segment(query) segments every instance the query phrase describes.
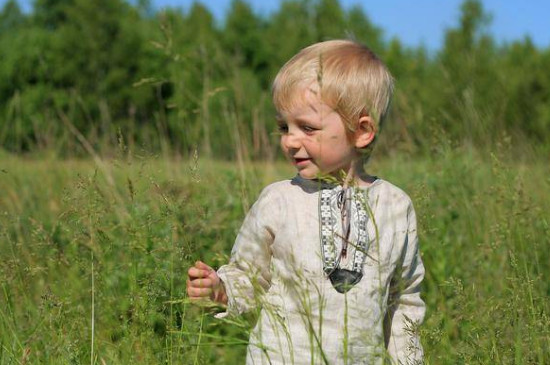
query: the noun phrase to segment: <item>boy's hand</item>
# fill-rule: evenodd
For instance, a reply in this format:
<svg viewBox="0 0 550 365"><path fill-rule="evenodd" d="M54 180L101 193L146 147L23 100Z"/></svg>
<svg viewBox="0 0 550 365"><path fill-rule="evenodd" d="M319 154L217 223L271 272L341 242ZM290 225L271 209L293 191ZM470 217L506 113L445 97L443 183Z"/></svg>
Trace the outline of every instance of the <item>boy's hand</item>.
<svg viewBox="0 0 550 365"><path fill-rule="evenodd" d="M193 267L189 268L188 272L187 289L187 293L190 299L193 300L209 299L220 304L227 304L227 297L224 286L215 270L201 261L197 261Z"/></svg>

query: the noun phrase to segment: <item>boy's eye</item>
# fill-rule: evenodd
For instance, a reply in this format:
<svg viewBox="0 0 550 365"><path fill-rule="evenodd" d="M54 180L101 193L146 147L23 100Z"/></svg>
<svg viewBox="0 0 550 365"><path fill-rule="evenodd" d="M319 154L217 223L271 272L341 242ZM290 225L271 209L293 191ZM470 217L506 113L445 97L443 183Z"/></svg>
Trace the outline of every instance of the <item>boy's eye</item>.
<svg viewBox="0 0 550 365"><path fill-rule="evenodd" d="M288 126L285 124L279 124L278 127L278 132L284 134L288 133Z"/></svg>
<svg viewBox="0 0 550 365"><path fill-rule="evenodd" d="M305 125L301 127L303 131L304 130L307 133L313 132L317 130L318 129L310 126Z"/></svg>

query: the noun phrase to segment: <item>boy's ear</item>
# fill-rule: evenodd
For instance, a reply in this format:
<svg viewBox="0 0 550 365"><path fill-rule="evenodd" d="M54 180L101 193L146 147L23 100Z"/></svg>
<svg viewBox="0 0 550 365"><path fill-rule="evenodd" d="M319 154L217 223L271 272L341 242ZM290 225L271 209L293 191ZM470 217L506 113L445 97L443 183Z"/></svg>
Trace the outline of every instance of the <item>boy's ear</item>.
<svg viewBox="0 0 550 365"><path fill-rule="evenodd" d="M357 128L355 132L355 148L363 148L367 147L371 143L372 143L376 135L376 127L374 121L371 117L367 115L368 116L363 116L359 118L358 124Z"/></svg>

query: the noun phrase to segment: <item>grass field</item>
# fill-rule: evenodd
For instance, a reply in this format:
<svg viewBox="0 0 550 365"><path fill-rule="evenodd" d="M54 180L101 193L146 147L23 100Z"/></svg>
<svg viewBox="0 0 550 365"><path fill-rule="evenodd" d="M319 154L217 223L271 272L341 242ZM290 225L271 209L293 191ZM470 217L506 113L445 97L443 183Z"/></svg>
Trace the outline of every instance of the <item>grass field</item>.
<svg viewBox="0 0 550 365"><path fill-rule="evenodd" d="M225 322L211 318L212 309L193 306L185 302L185 273L189 264L200 258L216 266L226 261L244 214L267 183L294 175L285 163L234 163L207 161L200 158L188 160L123 155L109 160L65 160L15 157L4 154L0 158L0 364L243 364L248 329L245 321ZM504 152L480 155L472 151L441 148L421 159L402 154L373 160L370 171L407 190L414 201L419 221L421 248L427 272L422 292L429 311L421 332L428 364L550 364L550 169L547 158L517 158L511 163Z"/></svg>

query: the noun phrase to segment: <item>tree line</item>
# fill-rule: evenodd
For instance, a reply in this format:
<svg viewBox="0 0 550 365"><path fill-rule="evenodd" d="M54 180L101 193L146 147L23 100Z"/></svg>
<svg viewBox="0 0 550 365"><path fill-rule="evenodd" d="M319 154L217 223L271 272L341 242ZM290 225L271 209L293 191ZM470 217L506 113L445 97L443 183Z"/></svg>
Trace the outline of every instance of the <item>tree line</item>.
<svg viewBox="0 0 550 365"><path fill-rule="evenodd" d="M217 158L272 158L277 150L273 107L270 101L270 84L279 67L302 47L318 41L337 38L353 38L369 46L385 61L396 80L396 92L385 128L389 130L381 148L429 151L435 138L444 138L457 144L482 147L506 140L543 146L550 145L550 50L540 49L528 38L500 45L487 30L490 18L479 0L464 0L456 26L446 29L443 46L437 51L405 46L397 39L387 39L382 31L361 7L343 8L338 0L284 0L276 11L268 15L258 15L245 0L234 0L222 21L217 21L207 7L197 1L186 11L179 9L154 10L147 0L132 2L121 0L35 0L31 12L23 12L16 0L8 0L0 12L0 145L2 149L18 153L31 151L52 150L61 155L77 155L89 150L106 153L116 147L153 152L174 151L183 156L196 153Z"/></svg>

